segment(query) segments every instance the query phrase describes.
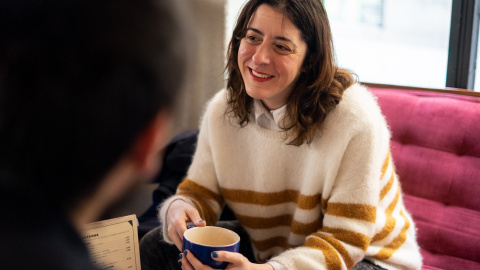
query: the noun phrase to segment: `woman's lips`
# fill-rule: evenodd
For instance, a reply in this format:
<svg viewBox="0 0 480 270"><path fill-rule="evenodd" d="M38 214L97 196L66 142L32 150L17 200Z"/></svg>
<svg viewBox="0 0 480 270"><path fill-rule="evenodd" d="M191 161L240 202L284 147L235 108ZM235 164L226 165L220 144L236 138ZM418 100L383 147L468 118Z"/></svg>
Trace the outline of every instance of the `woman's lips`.
<svg viewBox="0 0 480 270"><path fill-rule="evenodd" d="M267 81L273 78L274 76L264 73L253 70L254 69L249 68L250 73L252 78L256 81L262 82Z"/></svg>

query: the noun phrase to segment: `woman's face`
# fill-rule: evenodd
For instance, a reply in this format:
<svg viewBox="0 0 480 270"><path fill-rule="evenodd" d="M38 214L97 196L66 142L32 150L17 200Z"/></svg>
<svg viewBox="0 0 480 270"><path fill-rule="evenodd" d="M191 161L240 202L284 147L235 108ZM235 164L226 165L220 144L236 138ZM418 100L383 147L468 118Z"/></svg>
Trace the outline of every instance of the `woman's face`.
<svg viewBox="0 0 480 270"><path fill-rule="evenodd" d="M288 98L301 72L301 67L307 51L307 44L302 40L300 31L288 18L268 5L262 4L257 9L252 16L248 25L246 35L241 41L238 53L238 64L245 86L248 95L253 98L262 100L264 104L270 109L276 109L286 104Z"/></svg>

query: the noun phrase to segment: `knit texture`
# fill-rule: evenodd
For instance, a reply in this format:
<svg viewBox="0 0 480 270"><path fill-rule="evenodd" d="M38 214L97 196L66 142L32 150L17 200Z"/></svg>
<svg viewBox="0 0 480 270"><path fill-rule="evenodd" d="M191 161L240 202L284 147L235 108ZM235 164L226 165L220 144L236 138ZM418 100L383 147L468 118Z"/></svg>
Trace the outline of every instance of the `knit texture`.
<svg viewBox="0 0 480 270"><path fill-rule="evenodd" d="M235 118L224 114L226 110L226 91L220 91L210 102L202 119L197 148L186 178L178 187L177 194L164 202L158 214L164 227L164 238L170 242L164 222L167 208L174 199L182 199L194 206L209 226L215 224L225 203L231 208L239 221L249 234L257 260L270 263L277 269L350 269L359 261L366 258L387 269L420 269L422 260L416 240L414 223L404 207L400 185L389 150L390 133L385 120L373 95L360 85L355 85L346 90L342 100L328 116L311 144L304 144L300 147L287 145L287 133L264 129L255 124L254 118L246 127L240 128Z"/></svg>

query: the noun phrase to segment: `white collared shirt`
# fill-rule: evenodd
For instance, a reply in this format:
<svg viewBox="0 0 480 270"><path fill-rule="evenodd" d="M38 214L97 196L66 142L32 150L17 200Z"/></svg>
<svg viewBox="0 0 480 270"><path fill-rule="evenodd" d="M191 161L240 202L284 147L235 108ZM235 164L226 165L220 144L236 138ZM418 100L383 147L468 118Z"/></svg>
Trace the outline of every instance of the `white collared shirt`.
<svg viewBox="0 0 480 270"><path fill-rule="evenodd" d="M286 104L278 109L272 110L268 110L259 99L254 99L254 108L256 123L260 126L267 129L277 131L284 131L280 127L280 123L283 119L285 115L286 108Z"/></svg>

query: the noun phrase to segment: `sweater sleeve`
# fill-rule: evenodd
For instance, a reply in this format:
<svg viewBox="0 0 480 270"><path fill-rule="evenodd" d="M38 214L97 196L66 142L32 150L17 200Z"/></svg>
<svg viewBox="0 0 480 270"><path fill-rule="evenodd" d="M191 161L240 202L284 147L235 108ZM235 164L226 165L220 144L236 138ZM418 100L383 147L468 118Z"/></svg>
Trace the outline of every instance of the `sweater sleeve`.
<svg viewBox="0 0 480 270"><path fill-rule="evenodd" d="M358 262L363 259L376 229L376 213L379 200L379 184L382 165L388 152L389 144L389 132L386 126L373 124L367 116L361 115L362 120L356 119L356 123L348 122L346 126L339 126L337 130L347 130L352 134L341 144L335 144L339 148L344 148L343 153L339 158L335 176L331 181L327 181L323 191L321 203L322 215L321 228L307 236L303 245L285 251L270 260L283 266L274 269L350 269ZM343 121L336 121L337 125Z"/></svg>
<svg viewBox="0 0 480 270"><path fill-rule="evenodd" d="M222 117L223 113L219 113L218 107L222 100L222 91L209 102L206 111L202 118L196 149L193 158L192 163L188 170L186 178L182 181L178 187L175 195L169 198L160 206L159 213L159 218L162 225L164 238L167 242L171 242L165 221L168 208L173 201L180 199L190 204L199 211L201 218L206 221L207 225L214 225L219 217L224 205L224 201L219 191L211 148L210 140L211 118Z"/></svg>

